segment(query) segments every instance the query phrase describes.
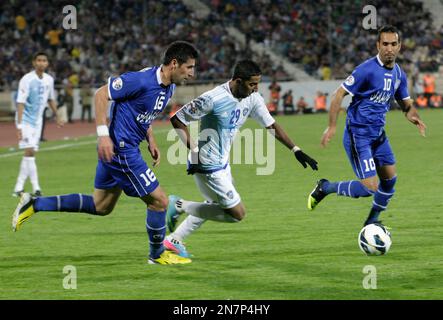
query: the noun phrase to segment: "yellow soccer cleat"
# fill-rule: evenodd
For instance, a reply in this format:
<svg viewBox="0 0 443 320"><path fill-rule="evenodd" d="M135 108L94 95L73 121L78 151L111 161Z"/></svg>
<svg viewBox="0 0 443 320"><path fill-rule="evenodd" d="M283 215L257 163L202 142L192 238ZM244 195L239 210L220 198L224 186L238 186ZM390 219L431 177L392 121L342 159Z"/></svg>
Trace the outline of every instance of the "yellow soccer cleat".
<svg viewBox="0 0 443 320"><path fill-rule="evenodd" d="M12 219L12 227L14 232L20 229L21 225L29 218L35 213L33 205L34 201L33 197L28 193L23 193L20 199L20 201L13 214Z"/></svg>
<svg viewBox="0 0 443 320"><path fill-rule="evenodd" d="M192 260L188 258L186 258L179 256L171 251L165 250L158 259L149 258L148 263L151 264L171 265L172 264L187 264L192 262Z"/></svg>
<svg viewBox="0 0 443 320"><path fill-rule="evenodd" d="M323 191L322 187L323 183L328 182L328 180L324 179L320 179L317 183L313 191L309 194L308 199L308 205L307 203L308 210L314 210L315 208L320 202L327 194Z"/></svg>

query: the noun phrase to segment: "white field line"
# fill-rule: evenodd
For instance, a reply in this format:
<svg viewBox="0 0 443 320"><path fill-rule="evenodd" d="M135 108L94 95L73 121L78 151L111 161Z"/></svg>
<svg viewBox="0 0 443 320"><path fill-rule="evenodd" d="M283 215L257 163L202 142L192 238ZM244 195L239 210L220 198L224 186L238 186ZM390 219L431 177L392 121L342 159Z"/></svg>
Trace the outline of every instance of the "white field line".
<svg viewBox="0 0 443 320"><path fill-rule="evenodd" d="M69 143L64 144L50 147L44 148L39 149L38 153L48 151L58 150L67 148L83 146L84 145L92 144L96 144L96 140L94 137L94 140L77 142ZM18 151L4 154L0 154L0 159L5 158L7 158L15 156L19 156L23 155L23 151ZM154 135L161 133L166 132L172 129L173 131L173 128L169 129L164 128L164 129L154 130Z"/></svg>

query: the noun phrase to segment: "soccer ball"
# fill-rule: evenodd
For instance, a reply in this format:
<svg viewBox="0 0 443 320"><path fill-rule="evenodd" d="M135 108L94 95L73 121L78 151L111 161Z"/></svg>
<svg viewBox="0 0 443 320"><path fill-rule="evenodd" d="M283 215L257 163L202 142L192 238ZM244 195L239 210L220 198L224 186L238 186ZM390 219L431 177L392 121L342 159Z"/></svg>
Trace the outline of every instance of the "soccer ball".
<svg viewBox="0 0 443 320"><path fill-rule="evenodd" d="M389 250L391 246L392 242L390 232L386 228L386 227L380 224L369 224L362 228L358 236L358 243L361 250L368 255L382 255L386 254Z"/></svg>

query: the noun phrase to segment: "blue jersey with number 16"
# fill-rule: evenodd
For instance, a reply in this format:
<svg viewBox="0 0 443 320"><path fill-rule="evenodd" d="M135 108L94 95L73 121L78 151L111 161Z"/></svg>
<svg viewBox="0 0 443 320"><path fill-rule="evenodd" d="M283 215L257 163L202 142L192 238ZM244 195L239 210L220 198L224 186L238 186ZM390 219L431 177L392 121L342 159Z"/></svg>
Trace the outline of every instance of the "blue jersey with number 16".
<svg viewBox="0 0 443 320"><path fill-rule="evenodd" d="M348 78L342 83L342 87L353 97L347 111L347 126L351 128L353 133L361 135L374 137L380 135L385 124L386 114L390 107L390 101L393 97L398 100L410 99L407 86L407 78L405 73L396 63L392 69L384 66L378 55L377 56L367 60L356 68Z"/></svg>
<svg viewBox="0 0 443 320"><path fill-rule="evenodd" d="M110 136L113 141L116 151L123 153L137 150L141 142L146 139L146 133L151 123L164 109L175 90L175 84L171 84L167 86L162 84L160 76L160 67L152 67L136 72L128 72L116 77L110 77L108 81L108 92L109 96L113 101L110 112L111 123L110 124Z"/></svg>

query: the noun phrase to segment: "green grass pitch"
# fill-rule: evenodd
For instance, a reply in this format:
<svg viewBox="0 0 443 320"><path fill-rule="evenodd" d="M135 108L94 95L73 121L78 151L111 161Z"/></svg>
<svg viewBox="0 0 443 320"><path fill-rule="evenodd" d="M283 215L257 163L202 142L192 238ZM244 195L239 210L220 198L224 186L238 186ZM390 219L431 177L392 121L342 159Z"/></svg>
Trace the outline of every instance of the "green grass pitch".
<svg viewBox="0 0 443 320"><path fill-rule="evenodd" d="M1 247L0 270L0 299L292 299L443 299L442 201L443 143L443 114L441 110L425 110L420 113L428 128L428 137L422 138L415 127L407 122L401 112L389 112L387 131L397 159L398 179L396 193L382 219L392 230L393 245L387 256L367 257L358 249L357 236L370 207L371 198L353 199L328 196L313 213L306 210L307 196L318 179L324 177L333 180L355 179L341 143L345 115L340 116L337 134L327 149L320 148L320 137L327 124L327 115L276 117L296 143L319 162L319 172L303 169L287 149L276 142L276 167L273 176L259 176L255 174L257 165L233 165L232 170L237 188L247 209L247 218L238 224L207 223L187 240L187 246L194 256L192 264L183 266L155 266L146 264L148 242L145 227L145 210L142 201L123 195L112 215L101 217L72 213L38 213L27 222L19 232L12 233L11 216L18 200L10 196L18 171L21 155L5 156L9 151L5 149L0 150L0 229ZM92 192L97 153L92 137L69 142L64 141L45 143L43 149L70 143L74 146L39 152L37 159L40 181L45 195ZM166 141L166 127L161 127L156 137L162 152L162 164L155 171L165 192L178 194L187 199L202 200L191 177L186 175L184 165L169 165L166 160L167 149L171 142ZM67 265L75 266L77 274L77 289L63 289L64 269ZM377 289L365 289L363 268L370 264L376 268ZM246 127L259 128L250 119ZM144 144L145 159L150 160Z"/></svg>

